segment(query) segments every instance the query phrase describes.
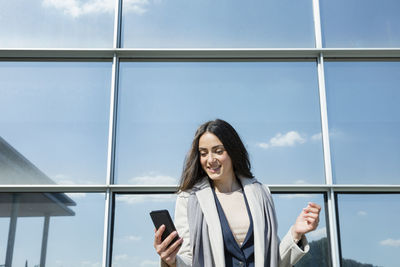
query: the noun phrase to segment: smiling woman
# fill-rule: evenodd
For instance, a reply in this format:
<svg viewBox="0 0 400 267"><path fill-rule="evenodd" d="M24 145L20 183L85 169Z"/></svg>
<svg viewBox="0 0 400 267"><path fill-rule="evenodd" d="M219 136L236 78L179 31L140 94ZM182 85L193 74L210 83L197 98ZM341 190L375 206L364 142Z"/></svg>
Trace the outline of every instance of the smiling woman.
<svg viewBox="0 0 400 267"><path fill-rule="evenodd" d="M231 178L234 174L233 171L231 158L230 158L221 141L212 133L206 132L200 137L199 142L200 161L203 170L205 170L208 176L213 182L215 185L220 184L226 184Z"/></svg>
<svg viewBox="0 0 400 267"><path fill-rule="evenodd" d="M166 227L162 226L155 230L154 246L162 261L162 266L191 266L196 267L229 266L278 266L283 267L295 265L308 251L309 247L305 234L316 229L318 225L321 208L318 204L309 202L306 208L302 210L296 221L282 240L278 240L276 218L273 201L269 189L254 178L250 170L250 163L247 152L238 134L230 124L219 119L203 123L197 130L190 150L186 159L176 203L175 216L176 231L172 233L165 239L160 239ZM179 233L180 238L173 242Z"/></svg>

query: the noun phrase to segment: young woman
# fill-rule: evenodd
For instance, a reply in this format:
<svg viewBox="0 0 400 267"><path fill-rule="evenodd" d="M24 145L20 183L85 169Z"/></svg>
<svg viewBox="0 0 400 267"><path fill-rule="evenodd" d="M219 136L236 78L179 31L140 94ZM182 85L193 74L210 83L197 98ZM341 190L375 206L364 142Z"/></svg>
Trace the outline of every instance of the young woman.
<svg viewBox="0 0 400 267"><path fill-rule="evenodd" d="M209 267L238 266L273 267L294 265L310 249L304 234L316 229L319 221L320 206L312 202L302 210L296 221L283 239L279 241L277 234L277 222L272 198L268 187L258 182L251 173L248 154L239 136L232 126L225 121L217 119L205 123L198 128L186 159L176 202L175 217L175 224L178 231L171 234L161 243L161 236L166 227L162 226L155 232L154 246L161 259L161 266L190 266ZM178 233L181 238L169 245Z"/></svg>

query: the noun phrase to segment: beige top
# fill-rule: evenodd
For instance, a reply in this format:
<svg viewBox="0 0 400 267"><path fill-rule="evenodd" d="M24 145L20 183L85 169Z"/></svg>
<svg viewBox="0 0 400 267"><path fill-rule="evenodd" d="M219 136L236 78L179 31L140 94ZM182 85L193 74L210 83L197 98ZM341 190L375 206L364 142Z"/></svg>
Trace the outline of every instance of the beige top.
<svg viewBox="0 0 400 267"><path fill-rule="evenodd" d="M247 234L250 224L249 216L248 215L243 193L242 189L227 193L215 192L221 205L228 222L230 228L237 243L241 246Z"/></svg>

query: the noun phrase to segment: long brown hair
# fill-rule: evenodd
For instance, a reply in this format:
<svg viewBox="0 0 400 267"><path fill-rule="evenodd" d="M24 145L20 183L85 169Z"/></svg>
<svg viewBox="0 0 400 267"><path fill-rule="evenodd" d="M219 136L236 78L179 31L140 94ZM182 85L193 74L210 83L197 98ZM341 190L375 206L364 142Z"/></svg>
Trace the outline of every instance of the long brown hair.
<svg viewBox="0 0 400 267"><path fill-rule="evenodd" d="M249 159L248 153L236 130L227 122L220 119L210 121L206 122L199 127L196 132L192 143L191 148L186 157L180 183L179 191L183 191L191 189L194 185L197 182L207 175L205 171L201 167L198 147L200 138L204 133L209 132L213 134L219 138L231 159L234 173L243 177L252 178L253 176L250 170L251 166Z"/></svg>

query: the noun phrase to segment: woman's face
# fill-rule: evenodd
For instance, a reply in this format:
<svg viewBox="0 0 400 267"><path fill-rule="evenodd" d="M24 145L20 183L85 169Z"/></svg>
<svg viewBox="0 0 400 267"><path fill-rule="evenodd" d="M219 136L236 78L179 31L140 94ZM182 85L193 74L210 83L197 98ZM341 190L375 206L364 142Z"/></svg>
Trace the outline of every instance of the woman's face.
<svg viewBox="0 0 400 267"><path fill-rule="evenodd" d="M199 148L200 162L203 169L212 180L220 182L224 182L234 178L234 174L231 159L219 138L210 132L206 132L200 137L199 142Z"/></svg>

